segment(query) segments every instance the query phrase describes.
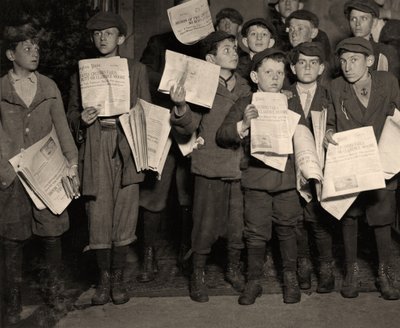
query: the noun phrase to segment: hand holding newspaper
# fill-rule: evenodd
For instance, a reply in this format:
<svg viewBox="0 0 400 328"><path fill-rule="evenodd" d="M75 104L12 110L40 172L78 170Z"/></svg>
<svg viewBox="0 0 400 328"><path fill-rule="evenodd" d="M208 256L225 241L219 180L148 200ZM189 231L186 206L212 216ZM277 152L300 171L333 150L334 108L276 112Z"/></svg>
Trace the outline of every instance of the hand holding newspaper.
<svg viewBox="0 0 400 328"><path fill-rule="evenodd" d="M62 153L60 144L56 133L53 126L52 132L45 137L9 160L21 182L37 208L40 209L47 207L55 214L61 214L66 208L71 201L71 199L79 196L79 181L77 176L69 176L69 165L67 160Z"/></svg>
<svg viewBox="0 0 400 328"><path fill-rule="evenodd" d="M166 61L164 71L158 89L158 91L169 94L172 86L179 85L183 85L186 92L186 101L203 106L207 108L211 108L215 97L219 81L220 66L212 64L206 61L198 59L168 50L166 52Z"/></svg>
<svg viewBox="0 0 400 328"><path fill-rule="evenodd" d="M192 0L173 7L167 10L169 20L173 31L176 37L181 43L190 45L202 39L215 30L214 28L210 11L207 0Z"/></svg>
<svg viewBox="0 0 400 328"><path fill-rule="evenodd" d="M79 73L82 98L82 104L83 108L91 107L95 107L99 112L100 117L114 116L129 112L130 104L130 87L128 63L126 58L114 57L109 58L89 59L79 60Z"/></svg>

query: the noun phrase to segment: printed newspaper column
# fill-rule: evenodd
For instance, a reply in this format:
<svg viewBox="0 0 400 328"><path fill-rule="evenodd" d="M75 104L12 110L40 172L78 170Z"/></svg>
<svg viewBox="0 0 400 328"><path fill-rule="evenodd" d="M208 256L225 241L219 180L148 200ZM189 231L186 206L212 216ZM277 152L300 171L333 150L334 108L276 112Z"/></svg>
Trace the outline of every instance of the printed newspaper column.
<svg viewBox="0 0 400 328"><path fill-rule="evenodd" d="M181 43L189 45L195 43L204 38L209 34L214 31L214 28L210 11L207 0L192 0L187 2L186 2L168 9L167 11L171 27L176 37Z"/></svg>
<svg viewBox="0 0 400 328"><path fill-rule="evenodd" d="M376 140L372 126L365 127L341 132L335 134L334 138L338 145L329 144L326 158L321 206L339 220L342 217L360 192L369 190L385 188L385 181Z"/></svg>
<svg viewBox="0 0 400 328"><path fill-rule="evenodd" d="M98 108L100 117L114 116L129 112L130 106L130 87L128 63L126 58L114 57L109 58L87 59L79 61L79 71L82 100L82 108L93 107Z"/></svg>

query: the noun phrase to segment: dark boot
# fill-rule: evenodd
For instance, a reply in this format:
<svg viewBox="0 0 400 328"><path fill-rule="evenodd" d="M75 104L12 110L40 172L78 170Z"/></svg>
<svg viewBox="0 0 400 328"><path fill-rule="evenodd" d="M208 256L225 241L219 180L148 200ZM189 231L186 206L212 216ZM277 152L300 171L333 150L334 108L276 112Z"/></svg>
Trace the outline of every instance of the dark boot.
<svg viewBox="0 0 400 328"><path fill-rule="evenodd" d="M46 305L55 310L59 314L64 314L68 312L67 307L65 302L65 298L63 294L64 290L64 283L60 276L58 272L58 268L50 267L47 274L47 280L43 287L44 293L44 298Z"/></svg>
<svg viewBox="0 0 400 328"><path fill-rule="evenodd" d="M21 298L20 284L14 284L10 286L9 286L7 290L6 299L6 320L10 325L15 324L21 320L21 319L20 315L22 311Z"/></svg>
<svg viewBox="0 0 400 328"><path fill-rule="evenodd" d="M356 263L350 263L352 264L347 264L346 269L346 275L344 279L342 284L341 295L346 298L353 298L358 297L359 277L359 271L358 264Z"/></svg>
<svg viewBox="0 0 400 328"><path fill-rule="evenodd" d="M245 282L244 277L240 269L240 260L241 250L228 250L228 262L225 274L225 280L231 284L234 289L238 292L243 292L245 286Z"/></svg>
<svg viewBox="0 0 400 328"><path fill-rule="evenodd" d="M122 304L128 302L130 298L126 289L125 283L123 280L123 270L121 269L115 269L112 271L111 278L111 296L113 303L117 305Z"/></svg>
<svg viewBox="0 0 400 328"><path fill-rule="evenodd" d="M200 302L208 302L209 300L208 294L207 287L205 283L205 273L204 269L200 269L196 268L193 272L190 279L190 297L193 301Z"/></svg>
<svg viewBox="0 0 400 328"><path fill-rule="evenodd" d="M155 278L155 274L157 273L158 269L155 257L155 252L153 247L145 247L144 252L143 266L143 270L141 274L137 276L137 281L144 283L145 282L149 282L154 280Z"/></svg>
<svg viewBox="0 0 400 328"><path fill-rule="evenodd" d="M250 305L255 303L256 298L261 296L263 291L262 287L260 284L259 280L249 280L245 286L243 293L239 296L238 303L241 305Z"/></svg>
<svg viewBox="0 0 400 328"><path fill-rule="evenodd" d="M95 294L93 296L91 301L92 305L103 305L109 302L110 298L110 293L111 289L110 282L110 272L107 270L101 270L98 285L96 288Z"/></svg>
<svg viewBox="0 0 400 328"><path fill-rule="evenodd" d="M311 282L312 264L309 258L304 257L300 257L297 261L298 266L297 268L298 282L301 289L310 289L311 287Z"/></svg>
<svg viewBox="0 0 400 328"><path fill-rule="evenodd" d="M329 293L333 291L335 286L335 279L333 273L332 265L331 261L324 261L320 263L319 273L319 277L317 289L317 293Z"/></svg>
<svg viewBox="0 0 400 328"><path fill-rule="evenodd" d="M181 244L180 247L178 256L177 261L177 265L183 274L188 275L190 274L191 268L191 263L190 259L191 255L191 251L190 246L189 246L185 244Z"/></svg>
<svg viewBox="0 0 400 328"><path fill-rule="evenodd" d="M294 271L285 271L283 277L283 295L284 303L289 304L296 303L300 302L301 298L301 294L296 274Z"/></svg>
<svg viewBox="0 0 400 328"><path fill-rule="evenodd" d="M400 298L399 291L397 288L395 288L393 284L394 280L394 273L392 272L392 268L388 265L383 263L379 263L378 271L377 286L380 292L383 299L388 300L397 300Z"/></svg>

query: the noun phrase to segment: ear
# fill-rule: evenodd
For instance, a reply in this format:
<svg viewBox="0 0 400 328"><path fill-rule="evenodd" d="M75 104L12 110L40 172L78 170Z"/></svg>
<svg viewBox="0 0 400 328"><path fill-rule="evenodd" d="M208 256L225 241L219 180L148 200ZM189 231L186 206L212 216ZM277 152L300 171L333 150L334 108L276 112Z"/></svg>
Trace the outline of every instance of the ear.
<svg viewBox="0 0 400 328"><path fill-rule="evenodd" d="M256 71L251 71L250 73L250 77L253 83L254 82L256 84L258 84L258 75Z"/></svg>
<svg viewBox="0 0 400 328"><path fill-rule="evenodd" d="M13 62L15 59L14 53L11 49L7 49L9 50L6 50L6 55L7 59Z"/></svg>
<svg viewBox="0 0 400 328"><path fill-rule="evenodd" d="M372 67L375 61L375 56L371 55L369 55L366 60L367 62L367 67Z"/></svg>
<svg viewBox="0 0 400 328"><path fill-rule="evenodd" d="M325 68L325 64L323 63L321 63L318 71L318 75L320 75L324 72Z"/></svg>
<svg viewBox="0 0 400 328"><path fill-rule="evenodd" d="M275 44L275 39L274 38L270 38L270 39L269 43L268 48L272 48Z"/></svg>
<svg viewBox="0 0 400 328"><path fill-rule="evenodd" d="M215 56L211 54L207 54L205 58L206 61L211 63L215 64Z"/></svg>
<svg viewBox="0 0 400 328"><path fill-rule="evenodd" d="M247 37L243 37L242 39L242 43L248 48L249 48L248 44L248 40Z"/></svg>
<svg viewBox="0 0 400 328"><path fill-rule="evenodd" d="M126 38L125 35L120 35L118 38L118 39L117 43L119 47L121 45L125 42Z"/></svg>
<svg viewBox="0 0 400 328"><path fill-rule="evenodd" d="M311 39L313 40L317 36L319 31L318 28L314 27L313 27L311 31Z"/></svg>
<svg viewBox="0 0 400 328"><path fill-rule="evenodd" d="M291 64L290 65L291 70L295 76L296 74L297 76L295 65Z"/></svg>
<svg viewBox="0 0 400 328"><path fill-rule="evenodd" d="M280 13L279 8L279 0L278 2L275 6L276 11Z"/></svg>
<svg viewBox="0 0 400 328"><path fill-rule="evenodd" d="M303 2L299 2L299 6L298 10L300 10L304 8L304 3Z"/></svg>

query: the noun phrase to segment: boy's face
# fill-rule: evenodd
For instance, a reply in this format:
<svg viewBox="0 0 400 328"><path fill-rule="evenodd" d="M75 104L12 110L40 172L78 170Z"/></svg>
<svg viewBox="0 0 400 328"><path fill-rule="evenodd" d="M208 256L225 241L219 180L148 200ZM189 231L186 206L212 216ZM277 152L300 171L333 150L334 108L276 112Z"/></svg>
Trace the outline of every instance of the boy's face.
<svg viewBox="0 0 400 328"><path fill-rule="evenodd" d="M315 38L318 33L318 29L314 27L310 21L297 19L294 18L290 20L289 29L289 38L290 44L294 47L302 43L307 42L311 42L313 38Z"/></svg>
<svg viewBox="0 0 400 328"><path fill-rule="evenodd" d="M36 70L39 64L39 48L38 44L31 40L26 40L18 43L15 50L10 50L12 49L7 50L7 58L13 62L14 68L21 69L25 71L32 72Z"/></svg>
<svg viewBox="0 0 400 328"><path fill-rule="evenodd" d="M111 27L103 30L95 30L92 35L93 41L97 49L104 57L108 57L117 55L118 46L122 44L125 40L125 36L119 34L119 30L115 27Z"/></svg>
<svg viewBox="0 0 400 328"><path fill-rule="evenodd" d="M347 81L351 83L355 83L368 75L368 68L372 66L374 61L374 56L367 56L361 53L347 52L341 54L340 59L340 64L343 74Z"/></svg>
<svg viewBox="0 0 400 328"><path fill-rule="evenodd" d="M350 27L352 32L354 36L358 37L369 38L372 29L378 20L371 15L373 14L363 12L355 9L354 9L350 11L349 21Z"/></svg>
<svg viewBox="0 0 400 328"><path fill-rule="evenodd" d="M282 89L285 76L285 64L269 58L267 58L262 61L262 63L257 70L250 73L251 80L258 85L259 90L266 92L278 92Z"/></svg>
<svg viewBox="0 0 400 328"><path fill-rule="evenodd" d="M254 53L258 53L264 50L273 46L275 41L271 36L270 31L266 27L258 25L254 25L249 27L247 32L247 36L242 39L244 45L249 48L250 51Z"/></svg>
<svg viewBox="0 0 400 328"><path fill-rule="evenodd" d="M236 41L228 40L230 39L225 39L218 44L217 51L216 55L209 54L206 56L206 60L215 64L219 66L223 69L233 70L236 69L238 62L238 58Z"/></svg>
<svg viewBox="0 0 400 328"><path fill-rule="evenodd" d="M236 36L238 32L239 26L239 24L233 22L228 18L222 18L216 27L217 30L223 31L229 34L235 35Z"/></svg>
<svg viewBox="0 0 400 328"><path fill-rule="evenodd" d="M297 77L298 80L303 83L312 83L316 81L319 75L321 75L324 70L324 64L320 62L319 56L307 56L300 53L297 61L295 65L290 65L293 72Z"/></svg>
<svg viewBox="0 0 400 328"><path fill-rule="evenodd" d="M300 6L300 1L298 0L279 0L278 6L278 10L283 17L286 18L293 12L298 10L301 9Z"/></svg>

